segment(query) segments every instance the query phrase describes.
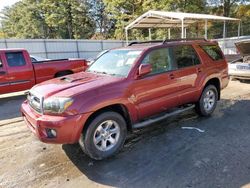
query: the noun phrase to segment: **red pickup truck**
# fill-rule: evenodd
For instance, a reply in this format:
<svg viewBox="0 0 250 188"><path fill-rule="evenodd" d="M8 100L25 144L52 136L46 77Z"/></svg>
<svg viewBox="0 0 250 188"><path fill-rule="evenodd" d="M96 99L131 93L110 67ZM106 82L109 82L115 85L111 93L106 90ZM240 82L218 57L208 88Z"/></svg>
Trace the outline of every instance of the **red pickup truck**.
<svg viewBox="0 0 250 188"><path fill-rule="evenodd" d="M79 72L83 71L87 68L87 64L85 60L73 60L63 59L57 60L39 61L32 64L30 56L25 49L0 49L0 94L25 90L29 89L36 84L48 80L52 78L59 77L65 75Z"/></svg>
<svg viewBox="0 0 250 188"><path fill-rule="evenodd" d="M175 115L191 108L195 108L198 113L203 116L209 116L213 112L220 97L221 90L226 87L229 81L227 63L217 43L205 40L188 40L182 39L178 41L152 41L145 43L133 43L126 47L110 50L102 55L84 72L53 79L37 85L31 89L27 99L22 105L21 110L24 119L28 126L37 136L41 141L51 143L74 143L78 142L85 153L91 157L98 160L108 157L116 153L123 145L128 131L150 125L171 115Z"/></svg>

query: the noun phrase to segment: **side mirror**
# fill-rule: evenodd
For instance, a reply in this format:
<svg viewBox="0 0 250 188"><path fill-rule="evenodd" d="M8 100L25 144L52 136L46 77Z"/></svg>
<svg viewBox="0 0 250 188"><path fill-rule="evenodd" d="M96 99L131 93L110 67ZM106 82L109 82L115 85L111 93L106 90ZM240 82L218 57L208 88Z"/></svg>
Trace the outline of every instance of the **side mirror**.
<svg viewBox="0 0 250 188"><path fill-rule="evenodd" d="M148 74L152 71L152 67L151 64L141 64L139 68L138 77L141 77Z"/></svg>

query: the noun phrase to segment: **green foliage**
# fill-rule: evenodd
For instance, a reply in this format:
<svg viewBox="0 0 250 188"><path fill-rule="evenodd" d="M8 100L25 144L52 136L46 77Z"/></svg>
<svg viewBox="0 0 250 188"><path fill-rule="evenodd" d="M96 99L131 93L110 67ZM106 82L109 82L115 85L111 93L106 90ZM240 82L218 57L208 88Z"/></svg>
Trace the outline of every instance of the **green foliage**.
<svg viewBox="0 0 250 188"><path fill-rule="evenodd" d="M109 12L111 17L116 20L114 38L119 39L123 39L125 38L124 34L124 30L127 25L133 20L145 12L149 10L156 10L175 11L199 13L206 11L206 1L204 0L161 0L156 1L148 0L103 0ZM133 39L137 39L139 40L143 39L147 39L148 34L148 30L132 30L130 36L133 36ZM164 38L166 31L162 30L157 30L159 31L153 32L153 38L158 35L158 38ZM177 30L179 29L174 29Z"/></svg>
<svg viewBox="0 0 250 188"><path fill-rule="evenodd" d="M234 12L234 13L238 18L242 18L241 19L242 24L241 29L242 27L241 31L241 35L249 35L250 33L250 4L246 5L241 5L237 6L237 7Z"/></svg>
<svg viewBox="0 0 250 188"><path fill-rule="evenodd" d="M5 33L7 37L14 38L63 38L67 39L88 38L95 32L95 26L94 21L90 18L87 7L83 2L76 0L22 0L13 6L9 8L5 8L3 12L4 17L2 23L2 28Z"/></svg>
<svg viewBox="0 0 250 188"><path fill-rule="evenodd" d="M243 27L242 34L250 34L250 19L249 5L247 4L250 0L159 0L155 1L149 0L23 0L8 8L3 9L2 29L5 34L4 36L10 38L57 38L76 39L81 38L104 39L125 39L125 27L133 20L144 13L149 10L161 10L179 12L204 13L242 18ZM222 37L222 32L223 22L208 22L208 32L209 38ZM189 27L187 31L188 37L202 37L204 34L204 22L198 22ZM148 40L148 29L132 29L129 36L131 40ZM167 29L156 29L152 28L152 39L159 39L166 38L167 33ZM226 23L229 29L227 30L228 36L236 36L238 29L237 23ZM174 38L179 38L181 32L180 28L173 28L170 35Z"/></svg>
<svg viewBox="0 0 250 188"><path fill-rule="evenodd" d="M96 34L91 38L98 39L105 39L111 37L112 37L112 33L114 32L114 28L115 20L111 18L111 19L109 18L108 13L106 9L106 7L102 0L87 0L89 10L91 17L95 21L97 29L96 30Z"/></svg>

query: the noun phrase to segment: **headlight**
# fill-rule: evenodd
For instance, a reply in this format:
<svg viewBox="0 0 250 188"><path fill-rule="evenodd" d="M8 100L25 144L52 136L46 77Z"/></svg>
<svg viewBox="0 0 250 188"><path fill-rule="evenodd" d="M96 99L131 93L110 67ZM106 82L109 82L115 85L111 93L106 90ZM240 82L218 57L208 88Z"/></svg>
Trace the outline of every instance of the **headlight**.
<svg viewBox="0 0 250 188"><path fill-rule="evenodd" d="M72 105L73 101L73 99L69 98L63 98L59 97L57 98L51 98L45 99L43 105L43 109L44 113L52 113L59 114L64 112L68 107Z"/></svg>

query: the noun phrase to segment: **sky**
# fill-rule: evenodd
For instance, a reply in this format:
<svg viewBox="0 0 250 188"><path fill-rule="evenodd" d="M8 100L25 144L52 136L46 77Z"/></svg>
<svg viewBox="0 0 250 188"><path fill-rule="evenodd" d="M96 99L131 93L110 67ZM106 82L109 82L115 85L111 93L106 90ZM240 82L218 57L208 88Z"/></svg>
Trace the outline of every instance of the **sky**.
<svg viewBox="0 0 250 188"><path fill-rule="evenodd" d="M10 6L19 1L21 0L0 0L0 11L6 6Z"/></svg>

